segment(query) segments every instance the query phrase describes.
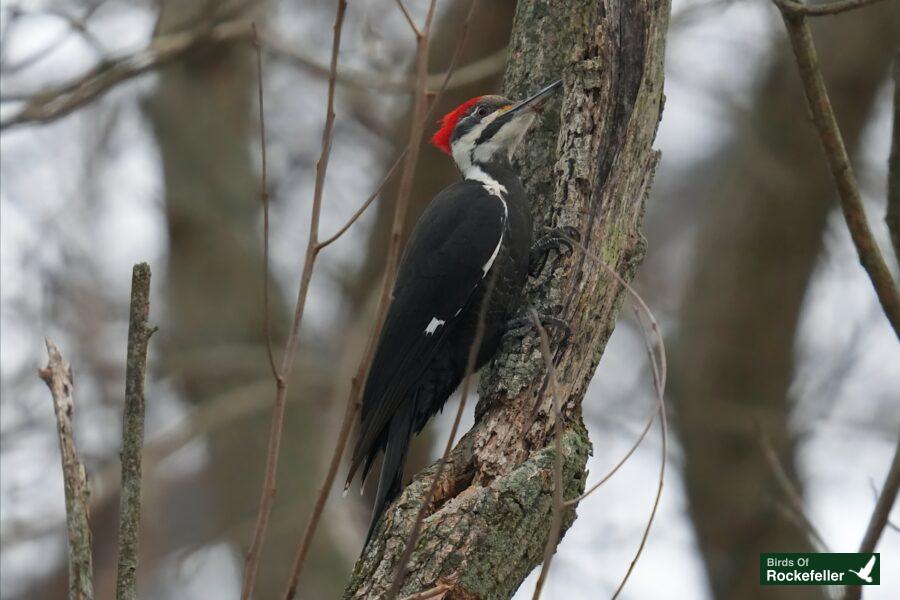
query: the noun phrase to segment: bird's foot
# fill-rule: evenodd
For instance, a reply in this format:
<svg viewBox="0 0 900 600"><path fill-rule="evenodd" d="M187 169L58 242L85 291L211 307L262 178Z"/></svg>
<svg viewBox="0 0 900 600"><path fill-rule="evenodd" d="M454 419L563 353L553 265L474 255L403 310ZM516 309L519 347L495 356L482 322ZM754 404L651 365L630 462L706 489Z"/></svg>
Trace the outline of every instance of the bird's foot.
<svg viewBox="0 0 900 600"><path fill-rule="evenodd" d="M555 228L546 228L543 234L538 239L532 247L530 251L529 262L529 274L533 277L538 275L543 269L547 261L550 250L556 250L559 254L563 254L564 249L567 253L572 252L573 248L571 240L580 241L580 234L576 228L569 226Z"/></svg>
<svg viewBox="0 0 900 600"><path fill-rule="evenodd" d="M504 337L522 338L528 333L535 328L535 324L530 316L522 316L511 319L507 322ZM567 321L561 318L551 315L538 313L538 317L542 326L558 329L564 332L563 342L567 341L571 333L571 329Z"/></svg>

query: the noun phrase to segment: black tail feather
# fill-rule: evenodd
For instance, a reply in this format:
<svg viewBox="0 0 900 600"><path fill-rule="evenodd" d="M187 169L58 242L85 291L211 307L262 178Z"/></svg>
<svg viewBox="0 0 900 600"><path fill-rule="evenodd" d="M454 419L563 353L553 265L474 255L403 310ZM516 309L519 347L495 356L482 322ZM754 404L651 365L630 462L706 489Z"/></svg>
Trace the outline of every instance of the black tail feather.
<svg viewBox="0 0 900 600"><path fill-rule="evenodd" d="M412 431L413 406L407 406L400 409L393 417L390 423L386 446L384 452L384 458L381 468L371 522L364 545L368 545L380 518L388 505L401 492L404 467Z"/></svg>

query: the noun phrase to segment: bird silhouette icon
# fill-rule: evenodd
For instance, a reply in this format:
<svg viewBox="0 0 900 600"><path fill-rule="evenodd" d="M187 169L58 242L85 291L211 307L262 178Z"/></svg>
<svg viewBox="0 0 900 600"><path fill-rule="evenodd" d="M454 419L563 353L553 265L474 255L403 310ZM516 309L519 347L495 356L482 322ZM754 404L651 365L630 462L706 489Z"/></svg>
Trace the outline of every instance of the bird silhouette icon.
<svg viewBox="0 0 900 600"><path fill-rule="evenodd" d="M861 569L857 571L849 568L849 572L853 573L861 579L867 583L871 583L872 581L871 573L874 567L876 560L876 555L873 554L865 566Z"/></svg>

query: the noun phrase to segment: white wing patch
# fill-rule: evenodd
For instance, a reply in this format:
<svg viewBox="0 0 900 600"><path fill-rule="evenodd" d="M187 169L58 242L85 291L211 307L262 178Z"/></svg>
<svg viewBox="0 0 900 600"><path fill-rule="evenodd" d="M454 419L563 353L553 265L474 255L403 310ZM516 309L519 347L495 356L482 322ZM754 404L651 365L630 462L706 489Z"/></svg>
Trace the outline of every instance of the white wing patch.
<svg viewBox="0 0 900 600"><path fill-rule="evenodd" d="M436 332L437 328L445 324L447 321L433 317L424 331L425 335L432 335Z"/></svg>

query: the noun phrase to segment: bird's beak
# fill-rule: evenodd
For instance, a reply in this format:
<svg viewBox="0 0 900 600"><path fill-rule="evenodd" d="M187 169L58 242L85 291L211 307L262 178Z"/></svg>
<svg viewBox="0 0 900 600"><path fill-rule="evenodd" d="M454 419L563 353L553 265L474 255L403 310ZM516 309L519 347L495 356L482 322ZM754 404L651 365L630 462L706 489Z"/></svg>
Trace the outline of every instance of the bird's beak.
<svg viewBox="0 0 900 600"><path fill-rule="evenodd" d="M562 86L562 80L557 80L531 96L515 104L508 110L506 114L511 115L526 111L539 112L547 100L556 90Z"/></svg>
<svg viewBox="0 0 900 600"><path fill-rule="evenodd" d="M487 150L482 151L489 156L498 148L505 148L510 156L536 118L546 101L557 88L561 87L563 81L559 80L547 86L535 94L511 106L498 109L498 115L481 128L478 138L474 142L476 147L483 145ZM496 140L495 144L485 144L490 140ZM482 156L481 160L488 160Z"/></svg>

